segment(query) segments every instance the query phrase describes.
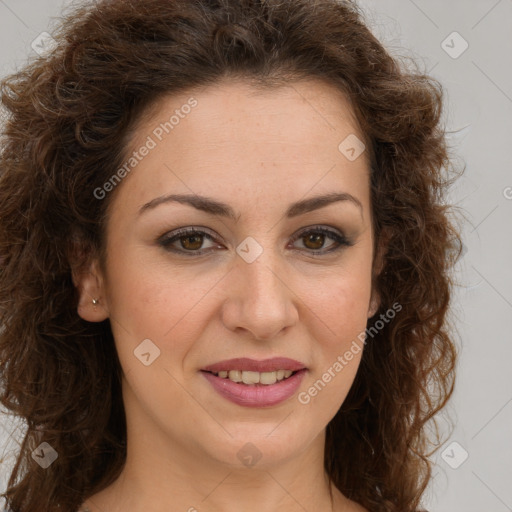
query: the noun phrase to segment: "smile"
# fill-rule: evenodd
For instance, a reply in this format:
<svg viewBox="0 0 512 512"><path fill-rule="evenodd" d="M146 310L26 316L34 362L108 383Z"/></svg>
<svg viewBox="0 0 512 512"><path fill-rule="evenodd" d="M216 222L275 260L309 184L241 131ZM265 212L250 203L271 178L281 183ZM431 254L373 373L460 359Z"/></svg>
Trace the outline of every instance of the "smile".
<svg viewBox="0 0 512 512"><path fill-rule="evenodd" d="M239 406L258 408L274 406L286 401L296 394L305 375L308 370L303 369L298 371L292 372L288 369L289 376L285 377L281 380L277 380L277 375L280 371L274 372L264 372L262 373L247 371L238 372L242 375L246 374L246 379L251 383L236 382L227 377L222 377L211 372L205 371L200 372L208 381L211 385L214 391L223 398ZM265 379L265 373L275 374L270 378L276 379L275 383L264 384L260 382L256 383L254 381L261 378ZM233 370L235 376L237 371Z"/></svg>

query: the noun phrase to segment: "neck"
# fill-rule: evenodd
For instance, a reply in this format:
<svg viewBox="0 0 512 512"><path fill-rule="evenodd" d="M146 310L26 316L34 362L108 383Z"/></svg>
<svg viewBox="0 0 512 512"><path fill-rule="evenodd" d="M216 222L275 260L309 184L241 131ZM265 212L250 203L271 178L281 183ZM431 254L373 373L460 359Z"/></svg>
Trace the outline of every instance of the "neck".
<svg viewBox="0 0 512 512"><path fill-rule="evenodd" d="M197 512L203 510L210 512L260 512L264 510L270 512L303 512L307 510L345 510L334 505L345 499L337 489L331 489L323 467L323 436L319 436L308 449L294 458L273 466L231 467L213 460L192 456L181 447L152 436L142 443L128 446L126 463L120 476L113 484L89 499L85 505L90 508L90 512L168 512Z"/></svg>

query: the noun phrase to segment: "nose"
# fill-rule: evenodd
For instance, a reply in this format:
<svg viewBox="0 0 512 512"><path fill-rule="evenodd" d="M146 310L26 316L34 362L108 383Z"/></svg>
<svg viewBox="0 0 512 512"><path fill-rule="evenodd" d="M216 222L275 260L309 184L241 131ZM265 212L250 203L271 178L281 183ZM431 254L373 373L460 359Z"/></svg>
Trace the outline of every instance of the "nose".
<svg viewBox="0 0 512 512"><path fill-rule="evenodd" d="M224 326L234 332L241 332L246 331L255 339L264 340L273 339L284 331L297 323L299 316L297 305L299 300L290 283L289 273L284 269L284 265L280 265L276 258L267 257L264 252L256 261L248 263L240 259L236 267L230 274L226 289L226 296L222 308L222 319Z"/></svg>

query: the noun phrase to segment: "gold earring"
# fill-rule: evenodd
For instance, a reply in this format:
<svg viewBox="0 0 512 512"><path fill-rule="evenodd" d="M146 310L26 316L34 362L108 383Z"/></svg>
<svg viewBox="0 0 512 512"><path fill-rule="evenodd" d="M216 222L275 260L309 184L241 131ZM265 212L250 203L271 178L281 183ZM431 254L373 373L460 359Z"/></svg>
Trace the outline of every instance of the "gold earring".
<svg viewBox="0 0 512 512"><path fill-rule="evenodd" d="M99 304L99 299L92 299L92 304L95 306Z"/></svg>

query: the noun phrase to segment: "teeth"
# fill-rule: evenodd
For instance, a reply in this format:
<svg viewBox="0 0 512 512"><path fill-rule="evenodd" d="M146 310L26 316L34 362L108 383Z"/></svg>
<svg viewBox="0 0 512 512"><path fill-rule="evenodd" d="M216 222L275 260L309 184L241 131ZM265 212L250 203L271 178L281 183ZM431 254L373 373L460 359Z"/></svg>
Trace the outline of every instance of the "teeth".
<svg viewBox="0 0 512 512"><path fill-rule="evenodd" d="M242 382L245 384L255 384L259 383L260 379L260 375L258 372L248 371L242 371Z"/></svg>
<svg viewBox="0 0 512 512"><path fill-rule="evenodd" d="M269 385L273 384L277 382L277 372L264 372L260 374L259 378L259 382L262 384Z"/></svg>
<svg viewBox="0 0 512 512"><path fill-rule="evenodd" d="M221 378L228 378L233 381L238 383L241 382L248 385L261 384L266 385L270 385L282 380L291 376L293 372L290 370L281 370L269 372L261 372L233 370L228 371L220 371L215 374Z"/></svg>
<svg viewBox="0 0 512 512"><path fill-rule="evenodd" d="M227 378L229 374L229 379L235 382L242 382L242 372L237 370L233 370L228 372L222 372L227 374L226 376Z"/></svg>

